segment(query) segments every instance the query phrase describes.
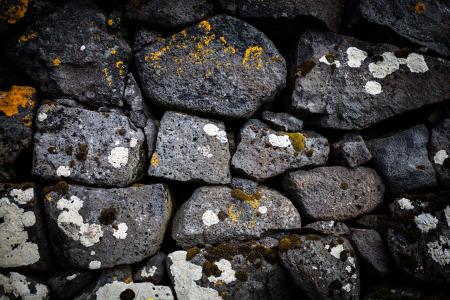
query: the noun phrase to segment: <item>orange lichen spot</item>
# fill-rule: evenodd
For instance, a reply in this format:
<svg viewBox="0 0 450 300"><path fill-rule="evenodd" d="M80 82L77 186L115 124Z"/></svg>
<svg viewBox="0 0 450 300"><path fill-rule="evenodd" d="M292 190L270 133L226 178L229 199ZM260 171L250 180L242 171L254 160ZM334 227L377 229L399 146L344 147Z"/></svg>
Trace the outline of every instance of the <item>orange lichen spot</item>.
<svg viewBox="0 0 450 300"><path fill-rule="evenodd" d="M262 66L262 55L263 51L262 47L258 46L249 46L245 51L244 56L242 60L242 64L245 66L250 65L252 61L256 66L257 69L260 69Z"/></svg>
<svg viewBox="0 0 450 300"><path fill-rule="evenodd" d="M258 209L259 205L259 202L261 198L261 192L257 191L256 193L252 194L248 194L242 190L240 189L234 189L231 191L231 195L235 198L246 202L254 209Z"/></svg>
<svg viewBox="0 0 450 300"><path fill-rule="evenodd" d="M103 71L105 77L108 84L109 85L111 86L112 84L112 79L110 75L109 76L109 72L108 68L104 68Z"/></svg>
<svg viewBox="0 0 450 300"><path fill-rule="evenodd" d="M52 200L52 198L51 193L47 193L46 195L45 193L45 201L47 202L51 202Z"/></svg>
<svg viewBox="0 0 450 300"><path fill-rule="evenodd" d="M28 8L29 0L18 0L15 4L11 4L3 15L0 15L0 19L5 21L10 24L15 24L21 19L25 16L26 13ZM0 3L2 2L1 0Z"/></svg>
<svg viewBox="0 0 450 300"><path fill-rule="evenodd" d="M112 19L110 17L107 21L108 26L113 26L114 23Z"/></svg>
<svg viewBox="0 0 450 300"><path fill-rule="evenodd" d="M132 282L133 282L133 280L131 276L129 276L124 279L124 283L128 284Z"/></svg>
<svg viewBox="0 0 450 300"><path fill-rule="evenodd" d="M186 29L183 30L178 33L184 37L188 36L187 35L187 33Z"/></svg>
<svg viewBox="0 0 450 300"><path fill-rule="evenodd" d="M116 55L117 54L117 50L115 49L111 49L110 53L113 55Z"/></svg>
<svg viewBox="0 0 450 300"><path fill-rule="evenodd" d="M9 92L0 91L0 111L4 114L9 117L13 116L19 113L19 107L25 108L28 106L34 107L35 103L32 98L36 91L34 88L30 87L16 86L12 86ZM23 121L28 123L28 119Z"/></svg>
<svg viewBox="0 0 450 300"><path fill-rule="evenodd" d="M60 58L58 57L56 57L52 62L53 66L59 66L61 63L62 62Z"/></svg>
<svg viewBox="0 0 450 300"><path fill-rule="evenodd" d="M416 6L415 4L415 9L416 13L420 14L424 13L426 9L426 5L425 4L421 2L417 2Z"/></svg>
<svg viewBox="0 0 450 300"><path fill-rule="evenodd" d="M210 31L212 26L211 25L209 21L205 20L201 22L200 22L198 26L200 27L198 28L201 28L208 32Z"/></svg>
<svg viewBox="0 0 450 300"><path fill-rule="evenodd" d="M32 115L29 114L27 115L26 116L22 118L22 123L23 121L24 126L29 127L33 126L32 125Z"/></svg>
<svg viewBox="0 0 450 300"><path fill-rule="evenodd" d="M36 32L32 32L26 35L21 35L18 40L20 43L24 43L28 41L37 37L38 35L38 33Z"/></svg>
<svg viewBox="0 0 450 300"><path fill-rule="evenodd" d="M233 46L229 45L225 38L222 35L219 39L220 41L224 47L223 52L224 50L224 53L232 52L230 53L235 54L237 52L235 48Z"/></svg>
<svg viewBox="0 0 450 300"><path fill-rule="evenodd" d="M150 162L151 167L156 168L159 164L159 160L158 156L156 152L154 152L151 157Z"/></svg>
<svg viewBox="0 0 450 300"><path fill-rule="evenodd" d="M234 212L233 210L235 206L236 205L232 204L228 207L228 216L232 222L232 223L236 223L238 218L239 218L240 214L239 210L238 212Z"/></svg>
<svg viewBox="0 0 450 300"><path fill-rule="evenodd" d="M119 71L119 75L123 75L125 67L123 61L117 61L115 64L116 67Z"/></svg>

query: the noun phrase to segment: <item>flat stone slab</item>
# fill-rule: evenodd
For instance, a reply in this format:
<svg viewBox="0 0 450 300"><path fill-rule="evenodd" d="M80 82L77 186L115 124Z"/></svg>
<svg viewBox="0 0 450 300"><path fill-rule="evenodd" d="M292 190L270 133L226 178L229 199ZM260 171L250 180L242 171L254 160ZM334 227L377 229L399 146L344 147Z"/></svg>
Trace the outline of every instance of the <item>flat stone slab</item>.
<svg viewBox="0 0 450 300"><path fill-rule="evenodd" d="M180 181L193 181L217 184L225 184L231 181L229 166L230 155L229 144L224 124L220 121L202 118L178 112L168 111L162 117L156 140L156 146L151 158L148 173L151 176L160 177Z"/></svg>
<svg viewBox="0 0 450 300"><path fill-rule="evenodd" d="M327 32L321 32L309 30L302 35L297 47L294 64L295 73L291 74L295 80L291 101L291 106L299 115L305 123L328 128L349 130L366 128L390 117L428 105L445 101L450 93L450 62L445 60L415 53L407 49L400 49L395 46L386 44L376 44L358 40L354 38Z"/></svg>
<svg viewBox="0 0 450 300"><path fill-rule="evenodd" d="M93 269L108 268L118 265L136 263L156 253L159 249L172 212L172 201L167 187L163 184L143 185L125 188L111 189L92 188L68 184L61 182L55 186L46 188L44 198L50 236L56 257L61 265L82 269Z"/></svg>
<svg viewBox="0 0 450 300"><path fill-rule="evenodd" d="M430 139L428 147L429 151L428 153L431 161L435 170L438 181L443 188L450 186L450 118L448 118L443 120L435 127L431 131Z"/></svg>
<svg viewBox="0 0 450 300"><path fill-rule="evenodd" d="M137 180L143 175L145 166L144 147L144 135L142 131L133 125L127 117L113 112L107 112L101 113L80 108L67 107L57 104L44 104L38 109L36 121L37 129L34 139L33 175L48 180L54 180L64 178L89 185L108 186L125 186Z"/></svg>
<svg viewBox="0 0 450 300"><path fill-rule="evenodd" d="M355 132L351 132L344 135L342 139L332 145L332 149L333 157L334 161L339 164L350 167L356 167L360 165L364 164L371 160L372 156L365 143L361 135Z"/></svg>
<svg viewBox="0 0 450 300"><path fill-rule="evenodd" d="M0 290L2 290L2 298L7 299L41 299L43 300L50 299L49 291L48 286L44 284L28 277L20 273L14 272L9 272L4 274L0 274Z"/></svg>
<svg viewBox="0 0 450 300"><path fill-rule="evenodd" d="M172 36L145 47L135 55L136 64L142 87L147 97L155 103L169 108L231 118L247 118L254 114L262 105L271 102L278 93L285 87L286 75L286 66L284 58L280 55L272 42L262 33L250 25L233 17L223 15L219 15L203 21Z"/></svg>

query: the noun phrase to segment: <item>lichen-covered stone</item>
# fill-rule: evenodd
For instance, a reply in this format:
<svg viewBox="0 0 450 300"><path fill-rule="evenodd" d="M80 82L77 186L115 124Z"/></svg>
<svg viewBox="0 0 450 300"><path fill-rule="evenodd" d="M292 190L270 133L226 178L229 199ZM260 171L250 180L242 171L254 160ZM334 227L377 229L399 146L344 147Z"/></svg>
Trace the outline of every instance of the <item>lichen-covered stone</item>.
<svg viewBox="0 0 450 300"><path fill-rule="evenodd" d="M22 270L41 271L47 271L50 267L50 252L45 229L45 223L40 201L33 183L11 184L0 184L0 268L13 268Z"/></svg>
<svg viewBox="0 0 450 300"><path fill-rule="evenodd" d="M423 195L409 195L406 197L396 199L390 206L391 215L387 237L388 244L390 252L397 266L404 272L417 280L432 283L450 283L450 198L448 194L440 194L434 195L427 194Z"/></svg>
<svg viewBox="0 0 450 300"><path fill-rule="evenodd" d="M43 300L50 299L49 290L46 285L28 277L16 272L9 272L4 274L0 274L0 297L3 299L36 299Z"/></svg>
<svg viewBox="0 0 450 300"><path fill-rule="evenodd" d="M230 154L227 136L223 122L209 119L202 118L172 111L168 111L163 115L157 137L155 150L152 155L150 160L149 175L152 176L181 181L197 181L209 183L220 184L229 183L231 179L229 167Z"/></svg>
<svg viewBox="0 0 450 300"><path fill-rule="evenodd" d="M336 129L362 129L393 116L434 103L446 101L450 92L450 62L442 59L422 55L407 49L400 49L392 45L371 43L332 33L308 30L302 36L297 46L292 76L295 82L291 99L291 104L305 123Z"/></svg>
<svg viewBox="0 0 450 300"><path fill-rule="evenodd" d="M202 187L196 190L190 198L180 206L173 222L172 236L177 243L184 248L209 244L217 244L224 241L233 241L257 239L273 230L282 230L297 229L301 227L300 215L290 200L276 191L260 185L253 193L237 188L232 189L224 186L215 186L213 187Z"/></svg>
<svg viewBox="0 0 450 300"><path fill-rule="evenodd" d="M18 164L22 163L32 146L33 133L32 128L34 116L34 110L36 103L36 91L33 87L23 86L17 86L13 85L8 91L0 91L0 180L6 181L17 178L16 168Z"/></svg>
<svg viewBox="0 0 450 300"><path fill-rule="evenodd" d="M301 131L303 128L303 121L288 113L278 112L264 111L262 114L262 121L266 122L269 125L278 130L290 131L292 132Z"/></svg>
<svg viewBox="0 0 450 300"><path fill-rule="evenodd" d="M51 277L47 282L53 296L58 299L72 299L91 283L95 278L91 272L83 271L66 271L64 272L60 272Z"/></svg>
<svg viewBox="0 0 450 300"><path fill-rule="evenodd" d="M144 128L147 124L147 120L152 118L150 109L143 99L142 94L138 85L131 72L127 75L126 87L124 93L124 99L129 108L128 116L133 123L140 128Z"/></svg>
<svg viewBox="0 0 450 300"><path fill-rule="evenodd" d="M304 215L310 219L315 220L335 220L340 221L352 219L372 211L379 207L383 201L384 193L385 188L381 179L373 169L362 167L351 169L338 166L332 167L321 167L309 170L301 170L289 173L283 178L283 187L287 194L296 204Z"/></svg>
<svg viewBox="0 0 450 300"><path fill-rule="evenodd" d="M437 126L432 129L430 138L429 147L429 156L432 163L436 172L437 178L440 184L443 188L450 186L450 117L441 121Z"/></svg>
<svg viewBox="0 0 450 300"><path fill-rule="evenodd" d="M349 133L344 135L342 139L332 145L333 157L336 162L345 166L356 167L363 164L367 162L373 157L367 148L363 139L359 133Z"/></svg>
<svg viewBox="0 0 450 300"><path fill-rule="evenodd" d="M240 131L240 137L236 152L233 156L231 163L233 168L239 173L257 181L262 181L281 174L289 170L297 169L305 166L324 165L328 159L329 149L329 144L326 138L312 131L293 132L275 131L265 124L255 119L251 119L244 124Z"/></svg>
<svg viewBox="0 0 450 300"><path fill-rule="evenodd" d="M309 299L359 299L360 285L359 266L353 249L349 242L343 237L330 237L314 235L298 236L298 245L294 248L281 253L281 261L283 265L287 270L293 282L306 293Z"/></svg>
<svg viewBox="0 0 450 300"><path fill-rule="evenodd" d="M450 55L450 4L444 0L432 1L434 2L404 0L394 1L384 0L378 1L362 0L359 6L359 12L362 17L370 22L389 27L397 33L413 42L424 46L442 55Z"/></svg>
<svg viewBox="0 0 450 300"><path fill-rule="evenodd" d="M33 174L43 179L52 180L64 178L91 185L106 186L125 186L140 178L143 174L145 165L144 152L144 135L141 130L134 126L127 117L113 112L105 112L101 113L79 108L72 108L50 103L42 105L38 110L36 119L37 131L34 138Z"/></svg>
<svg viewBox="0 0 450 300"><path fill-rule="evenodd" d="M107 189L93 188L59 183L57 186L46 188L44 198L51 240L55 254L60 264L64 266L82 269L91 269L108 268L118 265L135 263L157 252L162 242L172 211L172 201L166 186L162 184L144 185L118 189Z"/></svg>
<svg viewBox="0 0 450 300"><path fill-rule="evenodd" d="M308 224L302 228L309 230L310 230L316 233L324 235L331 235L335 236L348 235L350 234L350 229L345 223L332 221L318 221Z"/></svg>
<svg viewBox="0 0 450 300"><path fill-rule="evenodd" d="M153 256L140 268L135 272L133 276L133 280L137 282L151 282L154 284L162 284L165 279L167 274L166 269L166 260L167 256L162 252L158 252Z"/></svg>
<svg viewBox="0 0 450 300"><path fill-rule="evenodd" d="M134 37L133 44L133 48L134 52L138 52L139 51L144 47L153 43L157 41L161 38L163 37L163 33L159 31L152 30L145 27L139 27L141 28L137 29Z"/></svg>
<svg viewBox="0 0 450 300"><path fill-rule="evenodd" d="M126 41L118 35L108 33L106 15L91 2L83 1L72 1L58 9L53 13L29 26L18 38L12 39L8 45L8 55L23 69L42 91L53 98L62 97L72 98L89 105L100 106L122 106L126 75L131 57L131 50Z"/></svg>
<svg viewBox="0 0 450 300"><path fill-rule="evenodd" d="M250 117L264 104L271 102L278 93L284 88L286 79L286 65L284 59L278 52L273 43L263 34L250 25L232 17L221 15L203 21L172 36L145 47L135 55L137 69L145 95L155 103L166 107L195 112L232 118L241 118Z"/></svg>
<svg viewBox="0 0 450 300"><path fill-rule="evenodd" d="M429 134L427 128L423 125L418 125L402 131L392 134L392 135L371 140L366 143L373 157L372 159L378 171L386 182L392 193L396 194L433 187L437 184L435 172L431 163L428 157L427 146L429 138Z"/></svg>

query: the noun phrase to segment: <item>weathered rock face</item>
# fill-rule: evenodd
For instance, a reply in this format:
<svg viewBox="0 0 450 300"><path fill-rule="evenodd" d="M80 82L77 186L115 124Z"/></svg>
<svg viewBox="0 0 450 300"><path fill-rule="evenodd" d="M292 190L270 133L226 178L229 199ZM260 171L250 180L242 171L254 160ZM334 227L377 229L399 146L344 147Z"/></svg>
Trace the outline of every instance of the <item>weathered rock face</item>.
<svg viewBox="0 0 450 300"><path fill-rule="evenodd" d="M152 154L148 173L151 176L159 177L181 181L197 181L218 184L231 182L229 167L230 154L227 136L223 122L198 117L176 112L168 111L163 115L157 137L155 152Z"/></svg>
<svg viewBox="0 0 450 300"><path fill-rule="evenodd" d="M362 129L388 118L430 104L446 101L450 93L450 87L447 83L450 79L450 63L444 60L423 55L385 44L375 44L361 41L354 38L331 33L312 31L306 31L302 36L297 47L293 69L295 82L291 100L292 108L298 111L306 123L329 128L342 129Z"/></svg>
<svg viewBox="0 0 450 300"><path fill-rule="evenodd" d="M434 51L442 55L450 55L450 6L448 2L444 0L433 1L432 3L411 1L407 0L393 1L381 0L383 1L374 1L364 0L360 2L359 10L362 17L371 22L389 27L398 34L418 44L425 46Z"/></svg>
<svg viewBox="0 0 450 300"><path fill-rule="evenodd" d="M350 234L350 230L346 224L341 222L336 222L332 220L330 221L319 221L311 223L305 226L304 225L304 229L307 229L319 234L326 235L331 235L335 236L348 235Z"/></svg>
<svg viewBox="0 0 450 300"><path fill-rule="evenodd" d="M167 187L162 184L144 185L120 189L110 189L90 188L73 185L68 185L62 182L53 187L47 188L45 196L45 204L51 241L60 264L71 267L86 269L110 268L117 265L135 263L157 252L162 242L172 211L172 202Z"/></svg>
<svg viewBox="0 0 450 300"><path fill-rule="evenodd" d="M47 283L51 290L53 296L59 299L72 299L91 283L95 279L92 273L86 271L82 272L78 271L67 271L65 272L59 273L49 279Z"/></svg>
<svg viewBox="0 0 450 300"><path fill-rule="evenodd" d="M43 104L37 112L37 130L35 137L33 168L33 174L41 178L50 180L65 178L90 185L95 184L101 186L124 186L131 183L143 175L145 162L144 153L144 135L141 130L135 127L127 117L113 112L107 113L101 113L79 108L71 108L56 104Z"/></svg>
<svg viewBox="0 0 450 300"><path fill-rule="evenodd" d="M351 169L338 166L333 167L320 167L306 171L302 170L289 173L283 178L283 187L287 194L296 204L304 215L313 220L335 220L339 221L348 220L370 212L377 208L382 203L385 189L382 180L373 169L362 167Z"/></svg>
<svg viewBox="0 0 450 300"><path fill-rule="evenodd" d="M178 244L184 248L209 244L215 244L232 240L237 241L242 240L257 239L272 231L280 230L297 229L301 227L300 216L291 201L276 191L260 185L253 193L237 188L233 189L223 186L215 186L213 187L202 187L196 190L189 200L182 204L174 218L172 236Z"/></svg>
<svg viewBox="0 0 450 300"><path fill-rule="evenodd" d="M437 178L439 182L443 187L450 186L450 118L441 121L436 127L432 129L429 144L429 156L432 163L436 172Z"/></svg>
<svg viewBox="0 0 450 300"><path fill-rule="evenodd" d="M322 165L326 163L329 153L329 144L326 138L314 132L310 131L288 133L286 132L273 130L268 126L256 119L252 119L247 121L240 131L240 140L231 162L233 168L238 172L248 177L258 181L262 181L281 174L289 170L297 169L306 166Z"/></svg>
<svg viewBox="0 0 450 300"><path fill-rule="evenodd" d="M131 121L137 126L141 128L145 127L147 123L148 119L151 119L151 113L149 108L144 101L142 94L132 73L129 73L127 76L126 87L124 91L124 99L125 103L129 106L129 110L128 115Z"/></svg>
<svg viewBox="0 0 450 300"><path fill-rule="evenodd" d="M133 21L139 21L147 23L151 25L163 27L178 27L187 25L201 20L213 13L214 6L208 0L188 0L176 1L154 0L149 0L145 1L128 1L125 12L127 18Z"/></svg>
<svg viewBox="0 0 450 300"><path fill-rule="evenodd" d="M17 160L30 149L32 145L33 133L31 127L33 123L34 114L34 110L36 103L36 91L33 87L21 86L11 86L10 91L0 91L0 176L0 180L8 180L15 179L17 175L13 167Z"/></svg>
<svg viewBox="0 0 450 300"><path fill-rule="evenodd" d="M166 262L167 256L163 252L159 252L151 257L145 264L145 265L138 269L133 275L133 280L137 282L151 282L155 284L161 284L164 280L166 275Z"/></svg>
<svg viewBox="0 0 450 300"><path fill-rule="evenodd" d="M15 272L9 272L5 274L0 274L0 296L5 299L20 299L49 299L49 290L47 286L23 275L19 273Z"/></svg>
<svg viewBox="0 0 450 300"><path fill-rule="evenodd" d="M277 255L276 250L271 247L267 247L255 242L249 242L240 244L222 244L216 247L210 247L203 249L194 248L188 251L176 251L169 254L167 262L170 276L176 292L178 299L266 299L293 299L289 293L285 276L281 266L274 261Z"/></svg>
<svg viewBox="0 0 450 300"><path fill-rule="evenodd" d="M346 133L341 140L337 142L332 145L333 155L334 160L339 164L350 167L356 167L363 164L367 162L373 157L367 148L363 139L359 133Z"/></svg>
<svg viewBox="0 0 450 300"><path fill-rule="evenodd" d="M89 105L100 106L123 106L123 94L128 66L131 56L131 50L127 43L119 36L108 33L106 17L103 12L90 2L84 1L77 1L66 4L47 17L29 26L18 39L12 40L8 46L8 55L35 81L36 85L48 95L54 98L61 97L72 98Z"/></svg>
<svg viewBox="0 0 450 300"><path fill-rule="evenodd" d="M300 288L305 291L309 299L359 299L360 283L359 272L359 268L355 254L351 245L344 237L330 237L314 235L307 235L305 236L296 237L296 244L280 254L282 264L288 271L293 282Z"/></svg>
<svg viewBox="0 0 450 300"><path fill-rule="evenodd" d="M387 237L390 252L399 268L404 272L416 279L421 281L437 283L442 282L450 283L450 198L445 194L432 197L428 195L418 196L408 196L408 198L400 198L394 201L390 207L391 213L390 226Z"/></svg>
<svg viewBox="0 0 450 300"><path fill-rule="evenodd" d="M262 114L262 120L269 125L278 130L291 131L293 132L303 130L303 121L290 114L281 112L282 113L278 113L269 111L264 111Z"/></svg>
<svg viewBox="0 0 450 300"><path fill-rule="evenodd" d="M418 125L403 131L399 132L387 137L374 139L367 142L367 145L373 157L372 161L376 164L377 169L386 181L392 193L399 194L406 192L411 191L434 187L437 183L434 169L428 157L427 148L429 135L428 131L424 125Z"/></svg>
<svg viewBox="0 0 450 300"><path fill-rule="evenodd" d="M143 90L148 98L158 104L166 107L231 118L240 118L249 117L255 113L261 105L272 101L279 91L284 88L286 79L286 66L284 60L271 41L267 39L265 35L246 23L232 17L221 15L205 20L170 37L147 46L135 55L135 59Z"/></svg>
<svg viewBox="0 0 450 300"><path fill-rule="evenodd" d="M34 185L31 183L24 183L22 184L0 184L0 268L12 268L35 271L45 271L49 269L50 265L50 251L45 230L45 226L40 203L36 194Z"/></svg>

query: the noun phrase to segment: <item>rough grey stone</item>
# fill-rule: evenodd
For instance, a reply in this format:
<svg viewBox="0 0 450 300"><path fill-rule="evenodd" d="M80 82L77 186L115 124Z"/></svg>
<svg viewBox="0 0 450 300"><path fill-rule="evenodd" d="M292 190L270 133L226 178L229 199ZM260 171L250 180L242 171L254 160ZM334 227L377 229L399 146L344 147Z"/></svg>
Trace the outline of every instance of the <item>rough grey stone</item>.
<svg viewBox="0 0 450 300"><path fill-rule="evenodd" d="M0 180L4 181L17 178L16 169L16 165L31 148L33 136L32 127L34 116L34 108L36 104L36 91L34 88L25 86L11 86L10 91L0 91Z"/></svg>
<svg viewBox="0 0 450 300"><path fill-rule="evenodd" d="M154 102L166 107L231 118L246 118L251 116L264 104L271 102L280 91L284 88L286 80L286 65L284 59L278 52L273 43L263 34L250 25L232 17L222 15L213 17L163 40L157 42L145 47L135 55L137 69L145 95Z"/></svg>
<svg viewBox="0 0 450 300"><path fill-rule="evenodd" d="M386 44L377 44L361 41L354 38L327 32L320 32L308 30L302 36L297 46L292 76L295 81L291 101L292 108L296 111L305 123L329 128L342 129L363 129L390 117L431 104L446 101L450 92L450 62L444 60L415 53Z"/></svg>
<svg viewBox="0 0 450 300"><path fill-rule="evenodd" d="M361 263L367 266L370 272L376 272L376 274L382 277L387 276L390 272L390 264L389 255L387 250L380 235L377 231L369 229L352 229L350 239L356 251L359 255L361 259Z"/></svg>
<svg viewBox="0 0 450 300"><path fill-rule="evenodd" d="M134 38L133 44L133 48L134 52L139 52L142 48L155 42L159 39L163 37L163 33L158 31L148 29L144 27L140 27L136 32Z"/></svg>
<svg viewBox="0 0 450 300"><path fill-rule="evenodd" d="M134 273L133 277L134 281L139 282L151 282L155 284L161 284L164 280L166 276L166 260L167 256L162 252L158 252L148 260L145 265L140 268Z"/></svg>
<svg viewBox="0 0 450 300"><path fill-rule="evenodd" d="M342 237L323 237L316 235L298 236L299 244L293 248L281 253L281 261L283 265L287 270L293 282L300 288L305 291L309 299L359 299L360 286L359 269L358 263L352 247L348 241Z"/></svg>
<svg viewBox="0 0 450 300"><path fill-rule="evenodd" d="M384 193L385 189L382 180L373 169L362 167L351 169L338 166L332 167L321 167L305 171L303 170L292 172L286 175L283 180L283 187L287 194L296 204L300 211L308 218L314 220L333 220L340 221L352 219L375 210L383 201Z"/></svg>
<svg viewBox="0 0 450 300"><path fill-rule="evenodd" d="M0 268L13 268L22 270L41 271L47 271L50 267L50 252L45 229L45 223L38 196L34 184L30 183L24 183L20 184L0 184Z"/></svg>
<svg viewBox="0 0 450 300"><path fill-rule="evenodd" d="M231 240L240 241L260 238L271 231L297 229L301 227L300 215L290 200L276 191L260 185L255 193L249 194L240 189L233 189L223 186L214 187L202 187L196 190L190 198L180 206L173 221L172 236L179 246L186 248L198 245L213 244Z"/></svg>
<svg viewBox="0 0 450 300"><path fill-rule="evenodd" d="M442 55L450 55L450 4L446 0L441 0L430 2L421 2L405 0L395 1L381 0L383 1L374 1L364 0L360 2L359 11L363 18L374 23L389 27L398 34L416 43L427 47Z"/></svg>
<svg viewBox="0 0 450 300"><path fill-rule="evenodd" d="M378 171L386 182L393 194L400 194L405 192L434 187L437 183L434 169L428 157L427 147L429 136L427 128L423 125L418 125L405 130L401 131L392 135L371 140L366 143L373 157L372 159Z"/></svg>
<svg viewBox="0 0 450 300"><path fill-rule="evenodd" d="M147 153L152 154L155 149L156 138L158 133L158 128L156 122L157 121L150 118L149 118L144 128L144 132L146 140L147 146Z"/></svg>
<svg viewBox="0 0 450 300"><path fill-rule="evenodd" d="M329 144L326 138L312 131L306 131L291 133L281 132L273 130L268 126L256 119L252 119L247 121L240 131L240 140L231 162L233 168L240 173L257 181L262 181L274 176L279 175L289 170L297 169L306 166L321 165L325 164L328 158L329 150Z"/></svg>
<svg viewBox="0 0 450 300"><path fill-rule="evenodd" d="M428 194L415 196L413 195L406 196L409 198L400 198L395 200L390 207L391 218L387 238L390 253L398 267L404 272L417 280L432 283L450 282L450 198L448 194L431 196Z"/></svg>
<svg viewBox="0 0 450 300"><path fill-rule="evenodd" d="M89 105L100 106L122 106L126 75L131 57L131 50L126 41L119 36L108 33L105 14L89 1L72 1L58 9L47 17L34 23L27 28L18 39L12 40L8 46L8 55L32 78L42 91L53 98L62 97L72 98Z"/></svg>
<svg viewBox="0 0 450 300"><path fill-rule="evenodd" d="M127 104L129 108L128 116L133 123L137 126L141 128L145 127L148 119L152 118L152 115L150 109L143 99L142 94L137 83L133 76L130 72L127 77L126 87L124 93L124 99Z"/></svg>
<svg viewBox="0 0 450 300"><path fill-rule="evenodd" d="M332 145L334 160L339 164L351 167L356 167L365 163L369 161L372 157L371 153L369 152L363 139L359 133L349 133L344 135L342 139L336 143Z"/></svg>
<svg viewBox="0 0 450 300"><path fill-rule="evenodd" d="M367 229L372 229L377 231L378 233L383 234L386 232L388 224L388 216L385 214L369 214L361 217L356 220L355 221L356 224L361 227Z"/></svg>
<svg viewBox="0 0 450 300"><path fill-rule="evenodd" d="M311 230L317 233L325 235L331 235L335 236L348 235L350 234L350 230L346 224L341 222L336 222L332 220L330 221L319 221L311 223L303 227L305 229Z"/></svg>
<svg viewBox="0 0 450 300"><path fill-rule="evenodd" d="M37 112L37 131L34 138L33 174L43 179L52 180L60 178L67 178L79 182L91 185L108 186L124 186L129 184L141 177L144 171L145 164L144 153L144 135L141 130L135 127L127 117L111 112L100 113L79 108L70 108L55 104L43 104Z"/></svg>
<svg viewBox="0 0 450 300"><path fill-rule="evenodd" d="M299 119L288 113L280 112L279 113L275 112L267 111L262 112L262 120L277 130L292 131L292 132L299 131L303 129L303 121Z"/></svg>
<svg viewBox="0 0 450 300"><path fill-rule="evenodd" d="M248 194L253 194L257 193L258 183L254 181L246 179L233 177L231 181L230 186L232 189L239 189L243 191Z"/></svg>
<svg viewBox="0 0 450 300"><path fill-rule="evenodd" d="M78 271L67 271L65 272L57 273L48 280L47 283L51 291L53 296L58 299L72 299L78 294L93 281L94 277L92 273L88 272Z"/></svg>
<svg viewBox="0 0 450 300"><path fill-rule="evenodd" d="M140 21L155 26L172 28L170 27L178 27L188 25L201 20L212 14L214 10L213 4L206 0L185 0L177 1L155 0L146 0L144 1L128 1L125 12L127 18L132 21Z"/></svg>
<svg viewBox="0 0 450 300"><path fill-rule="evenodd" d="M28 277L16 272L9 272L4 275L0 273L0 297L3 299L43 299L41 300L49 299L49 290L46 285Z"/></svg>
<svg viewBox="0 0 450 300"><path fill-rule="evenodd" d="M441 121L437 126L432 129L430 138L429 147L429 156L432 163L436 172L437 178L441 186L446 187L450 186L450 122L450 118Z"/></svg>
<svg viewBox="0 0 450 300"><path fill-rule="evenodd" d="M264 300L275 299L295 299L289 293L286 277L280 264L275 263L277 254L275 249L269 248L255 242L247 242L239 244L233 243L220 245L216 247L208 247L204 249L195 248L188 251L176 251L169 254L167 262L170 276L178 299L246 299L255 300L260 299Z"/></svg>
<svg viewBox="0 0 450 300"><path fill-rule="evenodd" d="M197 181L220 184L221 183L229 183L231 179L230 174L229 165L230 155L227 138L223 122L209 119L202 118L172 111L168 111L163 115L157 137L155 152L152 154L150 167L148 172L150 176L161 177L181 181Z"/></svg>
<svg viewBox="0 0 450 300"><path fill-rule="evenodd" d="M92 269L107 268L122 264L136 263L157 252L162 242L172 211L172 201L166 186L162 184L144 185L118 189L109 189L91 188L60 183L59 185L47 189L45 197L45 204L51 241L57 258L62 266L84 269Z"/></svg>

